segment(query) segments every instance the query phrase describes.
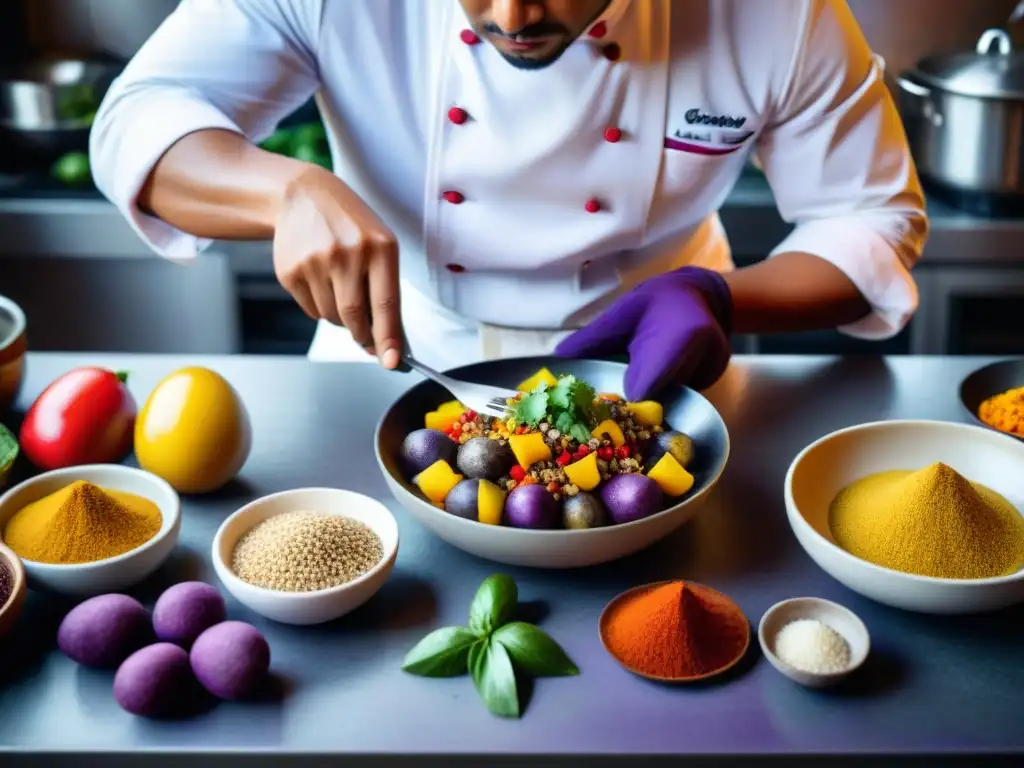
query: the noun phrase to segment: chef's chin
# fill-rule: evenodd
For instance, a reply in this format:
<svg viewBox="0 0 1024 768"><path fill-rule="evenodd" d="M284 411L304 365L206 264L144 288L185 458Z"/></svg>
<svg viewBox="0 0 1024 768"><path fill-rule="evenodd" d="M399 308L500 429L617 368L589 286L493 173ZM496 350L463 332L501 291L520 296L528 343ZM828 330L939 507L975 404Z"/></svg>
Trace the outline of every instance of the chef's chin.
<svg viewBox="0 0 1024 768"><path fill-rule="evenodd" d="M538 70L546 68L554 63L561 57L569 45L560 45L554 51L546 50L535 53L517 54L496 47L499 54L512 66L523 70Z"/></svg>

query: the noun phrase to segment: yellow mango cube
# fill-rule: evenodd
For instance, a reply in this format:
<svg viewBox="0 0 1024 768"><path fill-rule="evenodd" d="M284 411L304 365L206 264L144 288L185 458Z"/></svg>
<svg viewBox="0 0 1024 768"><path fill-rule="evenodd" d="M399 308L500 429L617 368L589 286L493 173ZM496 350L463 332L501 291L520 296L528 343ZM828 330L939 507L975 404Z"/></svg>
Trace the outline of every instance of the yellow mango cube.
<svg viewBox="0 0 1024 768"><path fill-rule="evenodd" d="M552 453L549 446L545 443L543 434L538 432L532 432L520 435L510 435L509 440L509 445L518 462L522 467L527 469L535 463L552 460Z"/></svg>
<svg viewBox="0 0 1024 768"><path fill-rule="evenodd" d="M590 491L597 487L601 481L600 472L597 463L597 452L592 452L583 458L564 467L565 473L571 483L584 491Z"/></svg>
<svg viewBox="0 0 1024 768"><path fill-rule="evenodd" d="M463 476L455 472L445 460L438 460L420 473L415 479L416 484L428 499L436 504L442 503L452 489L463 480Z"/></svg>
<svg viewBox="0 0 1024 768"><path fill-rule="evenodd" d="M654 427L661 426L664 419L664 410L662 404L655 401L646 400L648 401L642 401L627 403L626 408L637 422L643 426Z"/></svg>
<svg viewBox="0 0 1024 768"><path fill-rule="evenodd" d="M450 430L454 422L467 410L465 406L457 401L449 401L439 406L436 410L429 412L425 415L425 428L446 432Z"/></svg>
<svg viewBox="0 0 1024 768"><path fill-rule="evenodd" d="M619 425L613 419L606 419L596 426L592 432L592 436L599 439L605 439L606 434L611 440L613 445L617 448L625 444L626 440Z"/></svg>
<svg viewBox="0 0 1024 768"><path fill-rule="evenodd" d="M552 387L557 384L557 379L547 367L542 368L533 375L519 384L516 389L520 392L528 393L533 392L536 388L542 384Z"/></svg>
<svg viewBox="0 0 1024 768"><path fill-rule="evenodd" d="M690 491L696 479L669 453L665 453L659 460L648 472L648 476L657 483L665 494L672 497L679 497Z"/></svg>
<svg viewBox="0 0 1024 768"><path fill-rule="evenodd" d="M502 521L506 492L497 485L486 480L479 480L477 505L479 522L488 525L500 525Z"/></svg>

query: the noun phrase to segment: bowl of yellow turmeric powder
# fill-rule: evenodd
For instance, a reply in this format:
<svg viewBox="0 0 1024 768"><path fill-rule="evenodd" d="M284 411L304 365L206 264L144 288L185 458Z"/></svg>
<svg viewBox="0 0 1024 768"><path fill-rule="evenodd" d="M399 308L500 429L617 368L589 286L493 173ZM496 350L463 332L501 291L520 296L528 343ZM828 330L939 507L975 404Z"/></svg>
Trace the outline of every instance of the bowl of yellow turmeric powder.
<svg viewBox="0 0 1024 768"><path fill-rule="evenodd" d="M76 596L87 596L126 589L146 579L166 560L178 540L180 529L180 498L167 482L144 470L112 464L71 467L43 473L21 483L0 496L0 538L22 561L30 586Z"/></svg>
<svg viewBox="0 0 1024 768"><path fill-rule="evenodd" d="M905 610L938 614L958 614L997 610L1024 601L1024 474L1024 443L980 426L938 421L898 420L853 426L822 437L803 450L792 462L784 482L788 521L802 547L822 569L850 589L876 601Z"/></svg>

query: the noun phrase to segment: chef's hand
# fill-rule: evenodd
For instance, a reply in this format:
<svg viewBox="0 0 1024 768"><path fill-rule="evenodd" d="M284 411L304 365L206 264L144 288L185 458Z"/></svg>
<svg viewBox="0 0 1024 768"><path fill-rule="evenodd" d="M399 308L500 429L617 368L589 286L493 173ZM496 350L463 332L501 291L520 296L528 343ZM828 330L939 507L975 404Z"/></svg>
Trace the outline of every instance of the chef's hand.
<svg viewBox="0 0 1024 768"><path fill-rule="evenodd" d="M291 183L285 194L278 214L273 245L273 262L278 280L311 318L325 320L348 329L356 342L377 356L384 367L393 369L398 365L402 342L398 276L399 266L397 241L393 233L351 189L331 173L312 165Z"/></svg>
<svg viewBox="0 0 1024 768"><path fill-rule="evenodd" d="M701 389L711 386L724 372L731 356L730 342L732 303L729 287L719 273L696 267L684 268L649 279L623 296L592 322L563 341L556 350L557 354L569 357L603 357L629 353L629 364L625 379L625 394L629 400L641 400L653 395L668 383L675 382Z"/></svg>

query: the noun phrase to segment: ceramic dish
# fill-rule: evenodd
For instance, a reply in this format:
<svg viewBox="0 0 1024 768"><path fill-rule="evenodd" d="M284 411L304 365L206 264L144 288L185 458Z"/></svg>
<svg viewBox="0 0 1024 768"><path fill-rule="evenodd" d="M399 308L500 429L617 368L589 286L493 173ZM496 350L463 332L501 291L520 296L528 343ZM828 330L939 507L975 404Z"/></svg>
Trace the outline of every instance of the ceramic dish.
<svg viewBox="0 0 1024 768"><path fill-rule="evenodd" d="M60 593L76 596L87 596L123 590L140 583L164 563L178 540L180 529L180 501L178 495L165 481L146 471L121 465L105 464L80 466L50 471L31 478L12 488L0 497L0 532L12 515L25 506L80 480L87 481L102 487L134 494L147 498L158 506L162 514L162 526L154 537L136 549L114 557L89 563L61 565L22 560L30 583Z"/></svg>
<svg viewBox="0 0 1024 768"><path fill-rule="evenodd" d="M483 524L452 515L428 503L400 469L400 449L405 436L424 425L424 415L452 397L432 381L419 381L404 394L387 410L378 426L376 436L376 454L391 493L420 524L451 545L482 558L506 564L556 569L583 567L615 560L646 548L679 528L697 513L720 478L728 460L730 448L727 427L713 405L694 390L672 386L656 398L663 404L665 423L693 438L696 453L690 469L696 480L693 488L680 502L646 518L633 522L586 530L533 530ZM571 374L591 384L599 392L622 393L626 366L620 363L549 358L524 358L489 361L446 372L455 377L492 386L513 387L545 366L556 375Z"/></svg>
<svg viewBox="0 0 1024 768"><path fill-rule="evenodd" d="M7 600L0 604L0 637L4 636L10 632L19 618L26 593L26 579L24 569L20 560L14 552L0 542L0 567L4 567L9 572L12 581L11 590Z"/></svg>
<svg viewBox="0 0 1024 768"><path fill-rule="evenodd" d="M851 674L864 663L870 648L869 633L862 621L850 610L836 603L818 598L794 598L777 603L764 614L758 626L758 639L763 652L771 664L783 674L798 683L813 688L821 688L836 684ZM816 620L832 629L845 640L850 650L850 664L842 671L831 673L808 672L794 667L781 660L776 653L776 640L780 631L788 624L798 620Z"/></svg>
<svg viewBox="0 0 1024 768"><path fill-rule="evenodd" d="M334 620L354 610L369 600L383 585L391 573L398 552L399 536L397 522L388 509L375 499L351 491L327 488L307 488L280 492L260 498L246 505L227 518L217 531L212 548L212 560L218 576L229 592L240 602L266 618L283 623L297 625L312 625ZM236 545L243 535L260 523L276 515L294 511L312 511L348 517L363 523L373 530L381 540L383 551L382 560L368 572L350 582L331 588L310 592L285 592L254 586L244 581L233 573L230 563Z"/></svg>
<svg viewBox="0 0 1024 768"><path fill-rule="evenodd" d="M970 420L974 423L1002 434L1007 434L1019 440L1024 440L1024 436L1002 432L991 427L980 420L978 414L981 404L991 397L1019 387L1024 387L1024 360L1006 360L990 364L974 371L961 382L959 390L960 402Z"/></svg>
<svg viewBox="0 0 1024 768"><path fill-rule="evenodd" d="M20 307L10 299L0 295L0 413L11 407L20 389L24 375L25 355L27 350L26 329L26 317Z"/></svg>
<svg viewBox="0 0 1024 768"><path fill-rule="evenodd" d="M745 656L749 648L750 637L749 622L737 604L727 596L709 587L688 581L687 586L704 599L715 604L719 611L727 613L730 621L742 626L744 641L732 658L714 669L702 674L683 677L663 677L648 674L630 666L616 656L606 643L606 626L612 612L621 602L634 596L638 593L672 583L671 580L646 584L628 590L618 595L607 604L599 619L599 635L602 645L611 657L625 669L636 676L656 682L673 685L679 685L703 682L722 675L733 669Z"/></svg>
<svg viewBox="0 0 1024 768"><path fill-rule="evenodd" d="M850 589L876 601L901 609L936 614L959 614L1001 609L1024 600L1024 570L1008 576L974 580L943 579L909 574L874 565L843 550L833 540L828 524L829 507L837 492L852 482L871 474L891 470L915 470L941 461L971 480L987 486L1020 508L1024 499L1024 488L1020 480L1024 459L1024 443L985 428L949 422L898 420L865 424L836 431L812 443L794 459L786 476L784 490L788 521L802 547L821 568Z"/></svg>

